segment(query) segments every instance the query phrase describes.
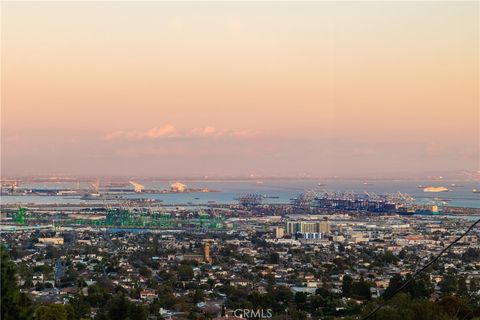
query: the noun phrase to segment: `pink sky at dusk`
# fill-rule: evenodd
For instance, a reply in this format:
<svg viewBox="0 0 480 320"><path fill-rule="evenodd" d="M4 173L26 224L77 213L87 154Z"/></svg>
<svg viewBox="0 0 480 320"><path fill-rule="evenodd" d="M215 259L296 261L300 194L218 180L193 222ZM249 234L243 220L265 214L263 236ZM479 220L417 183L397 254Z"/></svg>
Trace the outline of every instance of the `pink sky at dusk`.
<svg viewBox="0 0 480 320"><path fill-rule="evenodd" d="M259 175L292 176L308 173L314 175L381 175L393 172L415 172L465 170L479 170L479 28L479 2L142 2L6 2L2 5L2 61L1 157L2 175L183 175Z"/></svg>

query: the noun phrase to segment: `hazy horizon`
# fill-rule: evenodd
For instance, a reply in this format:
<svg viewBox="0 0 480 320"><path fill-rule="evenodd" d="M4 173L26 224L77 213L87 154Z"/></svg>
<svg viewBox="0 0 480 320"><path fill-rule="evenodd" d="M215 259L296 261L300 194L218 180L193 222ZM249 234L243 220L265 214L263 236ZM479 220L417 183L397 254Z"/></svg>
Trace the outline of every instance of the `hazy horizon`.
<svg viewBox="0 0 480 320"><path fill-rule="evenodd" d="M177 174L163 175L132 175L128 173L112 175L89 174L77 175L70 174L60 175L51 174L17 175L3 175L1 179L6 180L16 179L20 180L25 179L50 179L53 181L57 179L73 180L77 179L86 181L98 179L109 180L126 180L130 179L163 180L259 180L283 180L317 180L322 181L322 179L327 180L417 180L432 180L459 181L463 180L468 181L475 180L480 180L480 171L444 171L436 172L393 172L382 174L370 173L351 175L331 175L333 176L304 174L294 175L257 175L253 174L243 175L181 175Z"/></svg>
<svg viewBox="0 0 480 320"><path fill-rule="evenodd" d="M476 172L480 169L479 56L479 2L87 2L6 2L2 5L2 59L1 166L2 176L54 175L75 176L179 176L246 177L250 175L268 177L332 176L349 177L424 174L463 171Z"/></svg>

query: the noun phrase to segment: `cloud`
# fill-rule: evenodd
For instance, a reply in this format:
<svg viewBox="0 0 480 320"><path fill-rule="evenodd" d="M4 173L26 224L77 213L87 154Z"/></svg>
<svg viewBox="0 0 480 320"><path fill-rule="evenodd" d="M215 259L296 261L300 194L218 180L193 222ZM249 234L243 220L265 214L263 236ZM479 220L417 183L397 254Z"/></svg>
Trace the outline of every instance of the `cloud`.
<svg viewBox="0 0 480 320"><path fill-rule="evenodd" d="M152 139L170 137L175 137L180 135L177 130L174 126L170 125L164 125L166 126L152 128L146 131L127 131L119 130L105 134L103 137L104 140L133 140Z"/></svg>
<svg viewBox="0 0 480 320"><path fill-rule="evenodd" d="M156 139L179 138L202 138L213 137L242 138L246 138L254 136L258 134L258 132L253 130L247 129L238 130L220 129L211 126L191 128L183 131L179 130L172 125L164 125L166 126L152 128L145 131L128 131L118 130L106 134L101 138L104 140L149 140Z"/></svg>
<svg viewBox="0 0 480 320"><path fill-rule="evenodd" d="M141 137L153 138L166 137L170 137L178 135L177 129L171 125L166 125L166 126L159 128L155 127L142 134Z"/></svg>
<svg viewBox="0 0 480 320"><path fill-rule="evenodd" d="M201 128L194 128L190 130L186 133L186 136L194 136L192 137L198 136L202 137L203 136L220 136L224 134L226 130L220 131L213 127L209 126L206 127Z"/></svg>

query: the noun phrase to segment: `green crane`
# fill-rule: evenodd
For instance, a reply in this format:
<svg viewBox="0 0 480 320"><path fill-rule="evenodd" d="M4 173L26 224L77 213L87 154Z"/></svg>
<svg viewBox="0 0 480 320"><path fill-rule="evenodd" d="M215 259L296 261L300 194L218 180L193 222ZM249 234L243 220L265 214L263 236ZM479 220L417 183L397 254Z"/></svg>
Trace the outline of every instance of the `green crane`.
<svg viewBox="0 0 480 320"><path fill-rule="evenodd" d="M20 207L19 207L15 215L14 216L15 224L20 225L26 225L27 223L27 212L26 208Z"/></svg>

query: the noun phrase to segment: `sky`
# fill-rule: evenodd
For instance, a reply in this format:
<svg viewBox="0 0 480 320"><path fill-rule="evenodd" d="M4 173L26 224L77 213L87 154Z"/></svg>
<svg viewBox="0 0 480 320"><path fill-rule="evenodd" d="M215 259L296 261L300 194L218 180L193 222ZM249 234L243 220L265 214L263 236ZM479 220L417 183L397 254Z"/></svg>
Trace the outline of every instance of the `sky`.
<svg viewBox="0 0 480 320"><path fill-rule="evenodd" d="M217 176L297 176L301 175L336 176L362 175L379 176L395 173L421 173L434 171L479 170L479 11L479 2L122 2L3 2L1 16L1 162L2 176L26 175Z"/></svg>

